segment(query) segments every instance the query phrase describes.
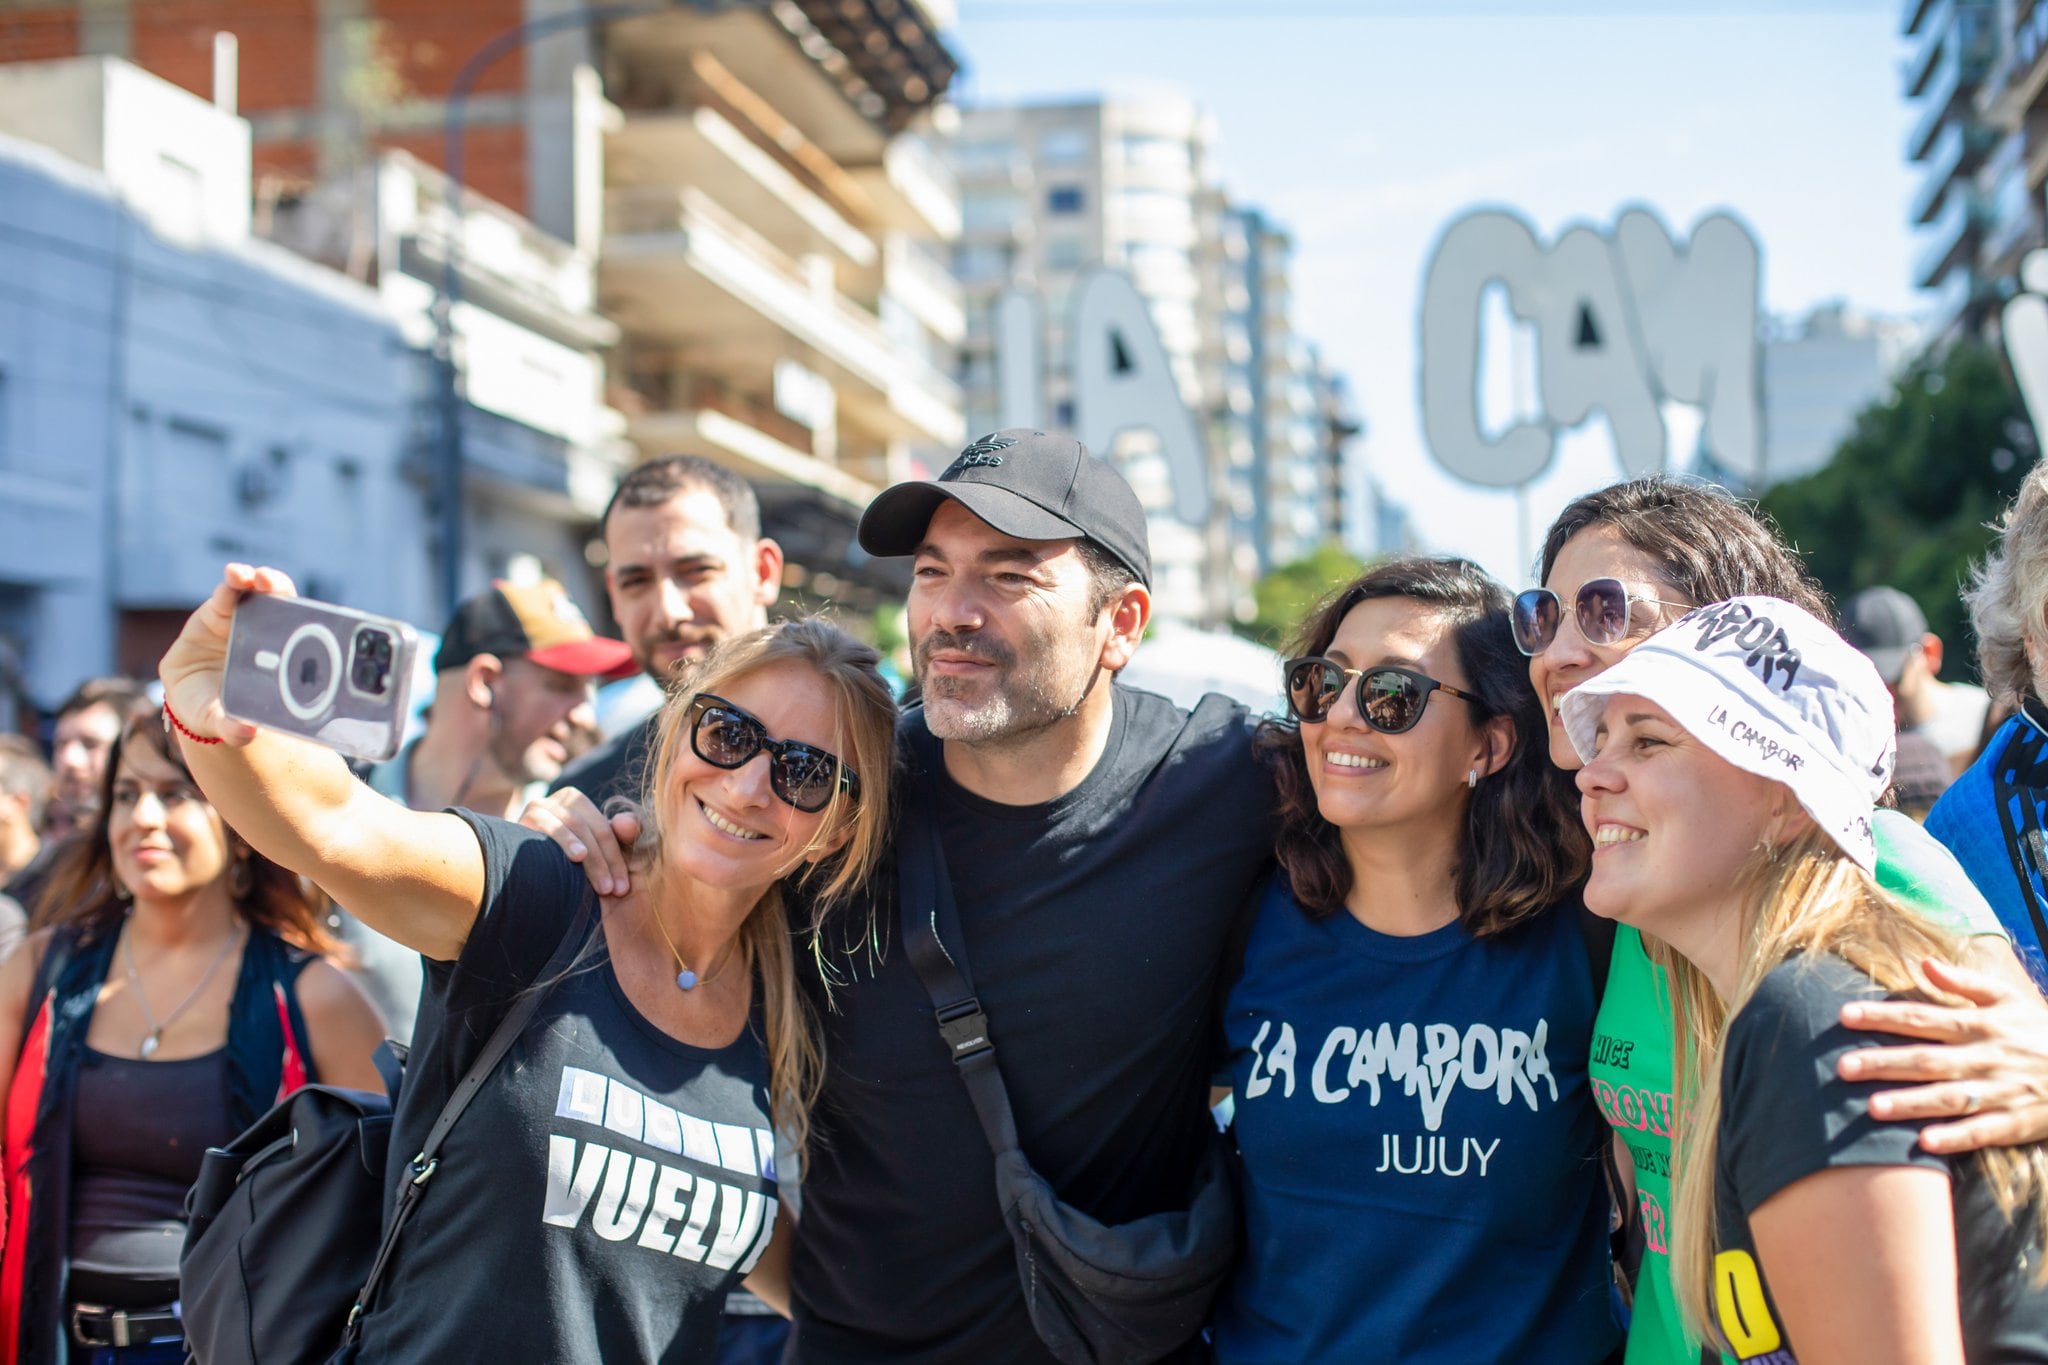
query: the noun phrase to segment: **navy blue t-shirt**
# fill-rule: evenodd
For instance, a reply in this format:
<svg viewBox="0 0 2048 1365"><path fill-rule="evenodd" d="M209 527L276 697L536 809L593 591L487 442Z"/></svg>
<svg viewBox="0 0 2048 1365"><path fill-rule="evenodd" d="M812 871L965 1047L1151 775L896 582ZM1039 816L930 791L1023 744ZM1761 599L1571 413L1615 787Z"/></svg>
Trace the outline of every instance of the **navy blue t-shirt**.
<svg viewBox="0 0 2048 1365"><path fill-rule="evenodd" d="M1410 1365L1501 1360L1589 1365L1614 1350L1621 1337L1611 1311L1599 1117L1586 1074L1597 997L1574 902L1500 937L1475 941L1457 923L1418 937L1384 936L1344 912L1312 921L1277 877L1260 908L1226 1013L1247 1226L1246 1256L1216 1315L1218 1358L1229 1363L1396 1359Z"/></svg>

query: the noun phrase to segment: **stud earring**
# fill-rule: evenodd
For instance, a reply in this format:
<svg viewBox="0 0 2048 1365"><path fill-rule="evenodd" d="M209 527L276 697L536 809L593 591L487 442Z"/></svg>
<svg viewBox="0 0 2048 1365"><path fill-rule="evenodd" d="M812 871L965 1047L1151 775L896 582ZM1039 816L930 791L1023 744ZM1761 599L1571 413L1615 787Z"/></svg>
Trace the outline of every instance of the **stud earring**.
<svg viewBox="0 0 2048 1365"><path fill-rule="evenodd" d="M1476 768L1468 770L1467 784L1469 789L1475 789L1479 779L1479 775Z"/></svg>

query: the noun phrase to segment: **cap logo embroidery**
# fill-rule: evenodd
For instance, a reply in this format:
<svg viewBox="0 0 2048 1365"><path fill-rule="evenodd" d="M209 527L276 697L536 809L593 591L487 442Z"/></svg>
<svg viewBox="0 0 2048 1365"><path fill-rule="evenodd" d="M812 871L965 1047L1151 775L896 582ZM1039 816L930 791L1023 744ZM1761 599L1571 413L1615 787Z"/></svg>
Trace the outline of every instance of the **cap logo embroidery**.
<svg viewBox="0 0 2048 1365"><path fill-rule="evenodd" d="M1781 691L1787 693L1799 670L1802 657L1783 630L1769 617L1756 615L1750 607L1740 603L1725 603L1689 612L1677 624L1695 626L1701 633L1694 649L1702 653L1732 636L1735 648L1745 651L1745 663L1767 686L1776 681ZM1782 681L1773 676L1782 670Z"/></svg>
<svg viewBox="0 0 2048 1365"><path fill-rule="evenodd" d="M558 591L549 595L552 613L558 621L573 628L590 630L587 619L572 599L567 596L566 592Z"/></svg>
<svg viewBox="0 0 2048 1365"><path fill-rule="evenodd" d="M1004 462L997 452L1018 444L1016 439L1004 437L992 433L977 440L964 449L946 472L950 474L977 466L1001 466Z"/></svg>

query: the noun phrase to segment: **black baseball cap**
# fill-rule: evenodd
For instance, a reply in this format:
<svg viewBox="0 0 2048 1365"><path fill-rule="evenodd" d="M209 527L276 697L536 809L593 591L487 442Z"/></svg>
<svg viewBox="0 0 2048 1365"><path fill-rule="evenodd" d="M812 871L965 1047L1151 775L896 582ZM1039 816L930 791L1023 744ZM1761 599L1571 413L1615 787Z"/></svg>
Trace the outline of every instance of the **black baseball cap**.
<svg viewBox="0 0 2048 1365"><path fill-rule="evenodd" d="M1145 513L1134 491L1120 473L1070 436L1027 428L1009 428L986 435L969 445L935 480L900 483L883 491L868 506L859 523L858 540L863 549L877 557L915 554L941 501L951 498L999 532L1025 540L1090 539L1101 545L1149 588L1151 566Z"/></svg>
<svg viewBox="0 0 2048 1365"><path fill-rule="evenodd" d="M1840 634L1872 660L1887 685L1898 683L1908 656L1918 649L1928 630L1926 618L1913 598L1895 587L1879 586L1863 590L1850 599L1842 613Z"/></svg>

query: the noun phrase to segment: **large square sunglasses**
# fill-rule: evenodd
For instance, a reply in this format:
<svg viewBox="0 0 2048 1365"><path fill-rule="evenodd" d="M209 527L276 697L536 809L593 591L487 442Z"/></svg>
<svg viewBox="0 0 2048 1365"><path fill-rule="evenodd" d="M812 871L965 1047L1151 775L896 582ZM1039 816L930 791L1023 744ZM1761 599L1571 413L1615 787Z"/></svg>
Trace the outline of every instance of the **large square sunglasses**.
<svg viewBox="0 0 2048 1365"><path fill-rule="evenodd" d="M1284 670L1290 715L1301 724L1323 723L1353 678L1359 679L1358 710L1368 726L1385 734L1399 734L1411 729L1420 721L1431 693L1439 691L1472 703L1484 710L1483 699L1408 668L1385 666L1363 670L1346 668L1332 659L1310 655L1287 662Z"/></svg>
<svg viewBox="0 0 2048 1365"><path fill-rule="evenodd" d="M834 754L806 743L772 738L758 719L715 694L700 693L691 700L690 744L697 757L721 769L736 770L764 751L770 755L770 787L777 797L801 812L814 813L827 806L836 788L845 790L851 800L859 796L858 775Z"/></svg>
<svg viewBox="0 0 2048 1365"><path fill-rule="evenodd" d="M1619 643L1629 635L1631 604L1639 603L1660 607L1687 607L1691 604L1677 603L1633 593L1619 580L1608 576L1589 580L1579 588L1575 601L1575 620L1581 636L1591 645L1605 646ZM1547 588L1533 588L1516 595L1510 619L1514 642L1523 654L1534 658L1553 644L1562 616L1562 603L1556 594Z"/></svg>

